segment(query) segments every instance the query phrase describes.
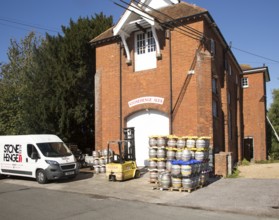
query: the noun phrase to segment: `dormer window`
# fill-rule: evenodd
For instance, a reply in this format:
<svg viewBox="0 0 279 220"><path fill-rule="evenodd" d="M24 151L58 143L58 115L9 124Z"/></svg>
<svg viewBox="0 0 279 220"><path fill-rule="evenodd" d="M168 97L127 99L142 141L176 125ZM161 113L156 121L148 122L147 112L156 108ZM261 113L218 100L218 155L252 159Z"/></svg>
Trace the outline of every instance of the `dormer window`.
<svg viewBox="0 0 279 220"><path fill-rule="evenodd" d="M152 31L148 31L147 34L148 47L147 50L148 48L148 53L156 51L156 46L155 41L153 36Z"/></svg>
<svg viewBox="0 0 279 220"><path fill-rule="evenodd" d="M148 31L147 34L143 33L140 33L136 35L137 47L137 53L138 55L142 54L149 53L156 51L156 47L154 37L153 39L153 35L151 31Z"/></svg>
<svg viewBox="0 0 279 220"><path fill-rule="evenodd" d="M151 30L149 30L145 32L140 32L136 33L135 38L135 49L136 53L135 54L135 71L139 71L156 68L157 67L156 48L156 44Z"/></svg>

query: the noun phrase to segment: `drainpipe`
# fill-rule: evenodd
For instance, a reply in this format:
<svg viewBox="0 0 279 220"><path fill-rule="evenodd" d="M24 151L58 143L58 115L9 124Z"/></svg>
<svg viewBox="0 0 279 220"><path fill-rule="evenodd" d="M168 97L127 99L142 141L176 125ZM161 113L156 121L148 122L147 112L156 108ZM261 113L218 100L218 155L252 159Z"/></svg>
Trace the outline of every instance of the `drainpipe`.
<svg viewBox="0 0 279 220"><path fill-rule="evenodd" d="M120 134L119 135L121 141L122 139L122 128L123 130L122 125L122 44L120 41L120 50L119 48L120 62L119 66L120 68L119 73L120 77L119 75L120 90L119 93L120 91L120 104L119 102L120 106L120 131L119 129Z"/></svg>
<svg viewBox="0 0 279 220"><path fill-rule="evenodd" d="M170 84L170 134L173 134L173 96L172 79L172 56L171 39L171 31L170 29L168 30L169 34L169 68Z"/></svg>

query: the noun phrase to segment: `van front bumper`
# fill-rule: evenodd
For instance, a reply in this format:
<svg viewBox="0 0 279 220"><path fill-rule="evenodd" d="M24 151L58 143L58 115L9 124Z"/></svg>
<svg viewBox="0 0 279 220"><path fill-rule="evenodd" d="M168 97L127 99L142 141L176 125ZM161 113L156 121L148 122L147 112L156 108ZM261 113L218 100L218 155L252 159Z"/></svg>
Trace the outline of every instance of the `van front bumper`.
<svg viewBox="0 0 279 220"><path fill-rule="evenodd" d="M76 163L73 163L69 164L49 165L47 169L45 169L45 170L47 177L48 180L52 180L64 178L70 177L68 178L75 177L79 172L78 164Z"/></svg>

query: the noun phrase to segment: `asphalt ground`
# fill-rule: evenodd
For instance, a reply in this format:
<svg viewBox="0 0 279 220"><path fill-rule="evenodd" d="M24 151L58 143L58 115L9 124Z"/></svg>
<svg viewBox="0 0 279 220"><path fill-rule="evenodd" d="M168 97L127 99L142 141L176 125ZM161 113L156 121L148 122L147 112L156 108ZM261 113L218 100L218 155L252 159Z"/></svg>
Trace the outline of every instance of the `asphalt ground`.
<svg viewBox="0 0 279 220"><path fill-rule="evenodd" d="M75 180L65 180L53 181L47 184L43 185L38 184L35 180L25 178L11 177L0 180L5 183L16 184L31 187L36 187L54 190L94 195L94 197L105 198L113 198L134 201L139 201L170 206L184 207L203 210L231 212L256 216L279 218L279 179L249 179L241 178L229 179L231 178L221 179L211 178L210 183L206 186L190 192L185 192L155 189L157 185L149 182L149 172L142 172L141 178L120 182L110 182L106 179L105 174L95 174L88 169L83 169Z"/></svg>

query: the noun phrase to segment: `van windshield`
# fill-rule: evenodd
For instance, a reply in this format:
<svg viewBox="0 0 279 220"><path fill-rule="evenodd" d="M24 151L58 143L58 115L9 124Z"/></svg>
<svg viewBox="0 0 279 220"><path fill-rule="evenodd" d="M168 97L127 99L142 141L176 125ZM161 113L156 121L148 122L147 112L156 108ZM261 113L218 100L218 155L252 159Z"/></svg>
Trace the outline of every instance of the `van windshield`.
<svg viewBox="0 0 279 220"><path fill-rule="evenodd" d="M65 146L63 142L57 142L55 143L37 143L37 145L42 153L45 157L55 157L68 156L72 155L71 151Z"/></svg>

